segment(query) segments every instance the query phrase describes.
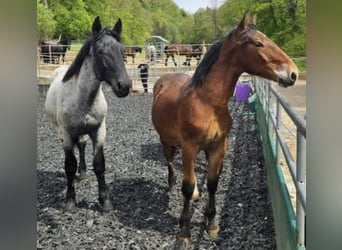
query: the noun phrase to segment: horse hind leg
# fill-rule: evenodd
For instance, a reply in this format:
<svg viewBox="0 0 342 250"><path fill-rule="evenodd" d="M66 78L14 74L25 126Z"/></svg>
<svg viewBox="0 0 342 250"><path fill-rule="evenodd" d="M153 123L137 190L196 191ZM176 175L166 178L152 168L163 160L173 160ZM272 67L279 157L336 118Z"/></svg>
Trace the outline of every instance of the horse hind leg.
<svg viewBox="0 0 342 250"><path fill-rule="evenodd" d="M86 170L87 169L85 159L85 149L87 141L85 140L88 139L84 136L80 136L76 144L78 148L79 152L80 162L79 160L78 172L79 174L78 179L81 181L87 179Z"/></svg>
<svg viewBox="0 0 342 250"><path fill-rule="evenodd" d="M171 194L177 193L176 192L176 178L174 172L173 160L176 148L174 146L170 145L163 141L161 141L163 146L163 152L165 157L167 161L168 169L168 178L169 190Z"/></svg>
<svg viewBox="0 0 342 250"><path fill-rule="evenodd" d="M103 121L103 122L97 132L98 133L94 133L90 134L91 139L93 143L94 155L93 162L94 172L97 178L98 183L99 197L99 202L104 212L108 212L112 210L113 208L110 198L108 190L106 186L105 179L105 160L104 156L103 147L105 139L106 131L105 121Z"/></svg>

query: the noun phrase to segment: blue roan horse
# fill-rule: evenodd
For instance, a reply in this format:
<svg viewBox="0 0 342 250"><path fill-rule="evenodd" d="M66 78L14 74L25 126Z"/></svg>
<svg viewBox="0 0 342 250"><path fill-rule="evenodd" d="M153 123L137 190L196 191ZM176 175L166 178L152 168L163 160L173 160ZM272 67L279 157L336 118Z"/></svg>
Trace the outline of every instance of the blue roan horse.
<svg viewBox="0 0 342 250"><path fill-rule="evenodd" d="M106 135L105 117L107 112L107 104L102 90L101 83L103 81L109 84L117 97L124 97L128 95L132 85L132 81L128 76L123 62L124 48L120 41L122 26L121 19L118 20L113 29L102 28L99 17L96 17L92 26L92 32L86 41L68 70L60 73L51 84L47 94L45 105L46 115L52 122L58 126L58 135L61 140L65 155L65 170L67 178L67 184L66 203L65 210L69 212L76 209L74 180L76 176L77 168L77 160L74 154L74 148L76 144L80 152L80 161L79 168L80 178L85 177L86 167L84 159L84 153L86 141L88 134L92 141L94 153L93 164L95 174L97 178L99 191L99 202L105 212L112 210L112 205L105 182L105 165L103 149Z"/></svg>

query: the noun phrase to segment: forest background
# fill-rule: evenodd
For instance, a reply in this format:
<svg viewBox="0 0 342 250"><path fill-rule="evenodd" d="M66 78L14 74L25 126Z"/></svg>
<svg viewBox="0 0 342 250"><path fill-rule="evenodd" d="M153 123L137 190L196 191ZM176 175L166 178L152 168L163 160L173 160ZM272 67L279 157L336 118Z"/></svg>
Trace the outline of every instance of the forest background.
<svg viewBox="0 0 342 250"><path fill-rule="evenodd" d="M122 40L125 45L143 45L148 37L152 35L158 35L164 37L171 43L203 43L210 44L224 35L237 24L247 9L257 14L257 28L272 39L292 57L305 57L306 51L306 0L226 0L218 7L218 0L211 0L211 7L201 8L192 14L179 7L171 0L50 0L37 0L37 40L50 40L60 37L82 41L87 37L91 29L91 25L95 17L99 15L104 26L113 26L119 17L123 23L123 29Z"/></svg>

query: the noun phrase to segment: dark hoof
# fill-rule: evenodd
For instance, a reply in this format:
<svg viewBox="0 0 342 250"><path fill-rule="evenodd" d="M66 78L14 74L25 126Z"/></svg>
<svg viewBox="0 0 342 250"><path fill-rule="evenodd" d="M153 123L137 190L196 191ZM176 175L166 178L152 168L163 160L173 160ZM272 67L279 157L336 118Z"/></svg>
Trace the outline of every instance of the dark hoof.
<svg viewBox="0 0 342 250"><path fill-rule="evenodd" d="M64 212L66 214L71 214L75 212L76 212L77 208L76 207L75 201L71 200L67 201L65 205Z"/></svg>
<svg viewBox="0 0 342 250"><path fill-rule="evenodd" d="M211 239L216 239L218 235L219 231L219 224L218 226L217 222L213 222L209 227L208 230L208 234Z"/></svg>
<svg viewBox="0 0 342 250"><path fill-rule="evenodd" d="M169 191L171 195L173 195L177 194L177 191L175 186L171 186L170 188L169 186Z"/></svg>
<svg viewBox="0 0 342 250"><path fill-rule="evenodd" d="M192 240L191 237L182 237L178 236L177 239L178 245L180 244L184 245L188 245L192 244Z"/></svg>
<svg viewBox="0 0 342 250"><path fill-rule="evenodd" d="M88 179L88 177L86 173L87 172L82 172L84 171L80 172L77 178L78 181L82 181Z"/></svg>
<svg viewBox="0 0 342 250"><path fill-rule="evenodd" d="M107 213L112 211L113 210L113 206L110 200L106 200L102 203L104 204L100 204L104 213Z"/></svg>
<svg viewBox="0 0 342 250"><path fill-rule="evenodd" d="M192 240L190 232L187 232L183 231L179 233L177 237L177 241L179 242L187 245L192 243Z"/></svg>

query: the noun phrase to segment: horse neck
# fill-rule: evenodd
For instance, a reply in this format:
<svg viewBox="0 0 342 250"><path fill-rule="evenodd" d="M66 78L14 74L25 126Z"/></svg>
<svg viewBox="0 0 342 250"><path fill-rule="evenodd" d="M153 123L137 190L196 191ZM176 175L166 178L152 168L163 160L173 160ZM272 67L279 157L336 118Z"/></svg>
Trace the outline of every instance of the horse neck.
<svg viewBox="0 0 342 250"><path fill-rule="evenodd" d="M101 85L101 81L100 81L96 78L95 73L93 69L93 63L94 63L91 59L89 55L84 61L80 70L77 80L77 96L79 99L79 103L82 105L86 106L90 106L93 104Z"/></svg>
<svg viewBox="0 0 342 250"><path fill-rule="evenodd" d="M237 81L239 77L243 72L242 68L237 65L234 56L234 52L232 51L227 54L225 52L225 56L220 55L217 61L213 65L210 71L207 76L205 83L197 90L200 96L206 99L206 102L210 103L215 106L222 106L226 107L228 103L229 99L232 95L234 91Z"/></svg>

